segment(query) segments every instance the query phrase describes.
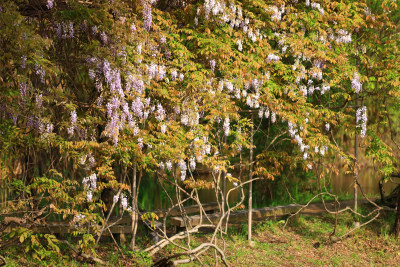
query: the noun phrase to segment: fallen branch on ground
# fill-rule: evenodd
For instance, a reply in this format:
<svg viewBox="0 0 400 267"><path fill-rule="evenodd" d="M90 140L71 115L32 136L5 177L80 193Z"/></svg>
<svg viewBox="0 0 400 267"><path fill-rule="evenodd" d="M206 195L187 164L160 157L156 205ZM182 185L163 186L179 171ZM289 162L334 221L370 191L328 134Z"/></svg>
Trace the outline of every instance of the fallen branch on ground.
<svg viewBox="0 0 400 267"><path fill-rule="evenodd" d="M7 264L6 259L2 256L0 254L0 261L1 259L0 266L3 266Z"/></svg>
<svg viewBox="0 0 400 267"><path fill-rule="evenodd" d="M222 250L215 245L210 243L203 243L195 249L180 253L177 253L173 255L163 258L156 262L153 266L165 266L171 259L183 256L193 255L198 256L209 248L214 248L219 254L225 266L229 266L227 262L226 261L225 256ZM172 264L175 265L183 263L187 263L191 262L195 258L191 257L188 259L173 261Z"/></svg>

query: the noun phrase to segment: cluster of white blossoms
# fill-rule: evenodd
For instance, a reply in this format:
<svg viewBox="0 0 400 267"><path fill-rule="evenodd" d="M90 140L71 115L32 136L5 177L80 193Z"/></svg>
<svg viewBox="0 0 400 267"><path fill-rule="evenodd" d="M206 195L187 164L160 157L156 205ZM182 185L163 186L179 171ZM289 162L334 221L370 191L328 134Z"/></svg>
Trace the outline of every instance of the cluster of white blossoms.
<svg viewBox="0 0 400 267"><path fill-rule="evenodd" d="M114 195L113 199L113 203L117 204L119 200L121 201L121 205L123 209L123 210L127 210L131 211L131 207L128 207L128 198L125 196L127 195L121 194L121 196L117 194L118 195Z"/></svg>
<svg viewBox="0 0 400 267"><path fill-rule="evenodd" d="M184 181L186 179L186 175L187 167L186 162L182 159L181 159L178 164L178 166L181 172L181 181Z"/></svg>
<svg viewBox="0 0 400 267"><path fill-rule="evenodd" d="M54 0L47 0L46 7L49 9L53 8L54 4Z"/></svg>
<svg viewBox="0 0 400 267"><path fill-rule="evenodd" d="M86 216L82 214L79 214L75 215L73 220L75 227L76 228L77 228L79 223L83 222Z"/></svg>
<svg viewBox="0 0 400 267"><path fill-rule="evenodd" d="M275 22L276 21L281 21L282 19L282 15L284 14L285 10L285 5L282 5L281 8L279 8L276 6L272 6L266 9L271 12L272 12L271 19L271 21Z"/></svg>
<svg viewBox="0 0 400 267"><path fill-rule="evenodd" d="M366 134L367 128L367 110L366 106L361 106L363 107L358 108L356 112L356 127L361 128L361 132L360 134L361 138L364 138Z"/></svg>
<svg viewBox="0 0 400 267"><path fill-rule="evenodd" d="M350 33L347 30L341 29L339 31L338 29L337 35L336 37L332 36L331 38L334 38L337 44L338 43L350 43L352 42L352 38Z"/></svg>
<svg viewBox="0 0 400 267"><path fill-rule="evenodd" d="M86 191L87 197L87 201L90 202L92 201L93 195L93 191L97 189L97 175L94 173L89 176L90 177L85 177L82 181L82 183Z"/></svg>
<svg viewBox="0 0 400 267"><path fill-rule="evenodd" d="M362 92L362 84L359 80L359 74L356 72L354 72L354 79L353 77L351 84L352 82L352 87L356 92L357 94L361 92Z"/></svg>
<svg viewBox="0 0 400 267"><path fill-rule="evenodd" d="M198 7L194 21L195 26L197 26L199 22L199 17L203 9L205 20L217 21L219 25L228 25L232 28L234 28L242 30L252 42L256 42L258 39L262 40L264 36L260 33L260 29L256 29L251 27L249 18L244 18L242 11L241 5L235 5L232 1L228 6L225 1L211 0L205 0L204 4L202 8ZM281 9L277 9L280 14L284 12L284 5ZM238 43L238 50L242 51L241 40L239 45ZM273 6L272 8L274 11L275 9ZM274 13L273 16L277 16Z"/></svg>
<svg viewBox="0 0 400 267"><path fill-rule="evenodd" d="M243 50L242 40L240 39L238 39L236 43L238 46L238 50L241 51Z"/></svg>
<svg viewBox="0 0 400 267"><path fill-rule="evenodd" d="M189 108L186 108L181 111L181 124L187 126L193 127L199 124L200 116L199 112L197 110L193 110Z"/></svg>
<svg viewBox="0 0 400 267"><path fill-rule="evenodd" d="M88 160L89 163L89 167L92 168L94 167L96 161L92 154L85 154L85 155L81 157L80 165L81 163L81 165L85 165Z"/></svg>
<svg viewBox="0 0 400 267"><path fill-rule="evenodd" d="M226 117L225 117L223 125L223 131L224 129L225 136L229 136L230 130L230 121L228 116Z"/></svg>
<svg viewBox="0 0 400 267"><path fill-rule="evenodd" d="M267 62L276 62L280 60L279 56L272 53L270 53L267 57Z"/></svg>
<svg viewBox="0 0 400 267"><path fill-rule="evenodd" d="M311 2L311 8L318 10L321 15L324 15L324 10L319 3Z"/></svg>
<svg viewBox="0 0 400 267"><path fill-rule="evenodd" d="M288 130L290 135L295 141L299 147L301 152L303 153L303 159L307 161L308 155L308 150L310 149L309 145L306 145L303 140L303 139L298 132L297 125L293 124L292 122L288 121ZM327 151L327 146L322 146L321 148L315 147L314 149L315 153L319 152L321 156L324 156L326 151ZM326 123L326 130L330 130L330 125ZM304 129L300 126L300 130ZM308 119L306 122L307 123Z"/></svg>

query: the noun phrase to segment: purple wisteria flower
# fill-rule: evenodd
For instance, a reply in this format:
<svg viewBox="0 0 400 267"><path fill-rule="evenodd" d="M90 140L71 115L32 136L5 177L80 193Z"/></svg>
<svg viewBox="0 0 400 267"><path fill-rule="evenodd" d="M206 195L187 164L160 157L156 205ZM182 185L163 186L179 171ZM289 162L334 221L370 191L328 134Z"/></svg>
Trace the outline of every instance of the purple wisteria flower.
<svg viewBox="0 0 400 267"><path fill-rule="evenodd" d="M23 55L22 57L21 55L21 65L20 65L22 69L23 67L23 70L26 66L27 56Z"/></svg>
<svg viewBox="0 0 400 267"><path fill-rule="evenodd" d="M182 158L178 164L179 169L180 167L181 173L181 181L184 181L186 177L186 172L187 168L186 163Z"/></svg>
<svg viewBox="0 0 400 267"><path fill-rule="evenodd" d="M241 51L243 50L242 42L239 38L236 43L238 46L238 50Z"/></svg>
<svg viewBox="0 0 400 267"><path fill-rule="evenodd" d="M35 72L40 78L41 83L45 83L45 71L41 65L37 64L35 64Z"/></svg>
<svg viewBox="0 0 400 267"><path fill-rule="evenodd" d="M137 139L139 147L142 149L144 145L143 142L143 138L139 138Z"/></svg>
<svg viewBox="0 0 400 267"><path fill-rule="evenodd" d="M171 72L171 78L173 81L176 80L177 76L177 72L176 69L172 69Z"/></svg>
<svg viewBox="0 0 400 267"><path fill-rule="evenodd" d="M127 197L123 195L121 198L121 205L124 210L126 210L128 206L128 204Z"/></svg>
<svg viewBox="0 0 400 267"><path fill-rule="evenodd" d="M271 122L274 123L276 122L276 114L277 113L273 112L271 114Z"/></svg>
<svg viewBox="0 0 400 267"><path fill-rule="evenodd" d="M159 163L159 168L162 170L166 169L165 168L165 164L162 162Z"/></svg>
<svg viewBox="0 0 400 267"><path fill-rule="evenodd" d="M271 61L275 62L279 61L279 56L276 55L272 53L268 55L267 58L267 62L271 62Z"/></svg>
<svg viewBox="0 0 400 267"><path fill-rule="evenodd" d="M38 94L37 96L36 94L36 101L35 99L36 105L38 108L38 109L42 108L42 104L43 102L42 98L42 94Z"/></svg>
<svg viewBox="0 0 400 267"><path fill-rule="evenodd" d="M165 134L164 133L166 132L167 126L166 124L162 124L160 127L161 133Z"/></svg>
<svg viewBox="0 0 400 267"><path fill-rule="evenodd" d="M130 28L132 32L137 30L135 23L132 23Z"/></svg>
<svg viewBox="0 0 400 267"><path fill-rule="evenodd" d="M46 8L47 7L49 9L53 8L54 4L54 0L47 0Z"/></svg>
<svg viewBox="0 0 400 267"><path fill-rule="evenodd" d="M166 113L164 109L161 104L158 104L157 107L157 114L156 119L159 121L165 120L164 119L166 115Z"/></svg>
<svg viewBox="0 0 400 267"><path fill-rule="evenodd" d="M95 25L91 27L92 33L94 35L96 35L98 30L97 26Z"/></svg>
<svg viewBox="0 0 400 267"><path fill-rule="evenodd" d="M103 30L100 34L101 41L105 44L107 44L108 40L108 38L105 32Z"/></svg>
<svg viewBox="0 0 400 267"><path fill-rule="evenodd" d="M21 97L25 97L27 95L28 87L28 86L26 82L27 81L20 83L19 88L20 86L20 93Z"/></svg>
<svg viewBox="0 0 400 267"><path fill-rule="evenodd" d="M144 3L143 12L144 24L143 26L146 31L150 31L151 27L152 19L152 10L151 5L145 2Z"/></svg>
<svg viewBox="0 0 400 267"><path fill-rule="evenodd" d="M89 70L88 74L90 79L93 80L95 80L96 75L94 70L93 69L89 69Z"/></svg>
<svg viewBox="0 0 400 267"><path fill-rule="evenodd" d="M361 92L362 90L362 84L359 80L359 75L356 71L354 74L354 77L352 81L352 87L356 92L357 94Z"/></svg>
<svg viewBox="0 0 400 267"><path fill-rule="evenodd" d="M213 73L215 70L216 62L213 58L213 60L210 60L210 64L211 70Z"/></svg>
<svg viewBox="0 0 400 267"><path fill-rule="evenodd" d="M167 41L165 36L164 35L160 37L160 41L162 44L166 44Z"/></svg>
<svg viewBox="0 0 400 267"><path fill-rule="evenodd" d="M73 112L72 110L70 114L71 116L71 124L74 125L76 124L77 120L77 114L75 110L73 110Z"/></svg>
<svg viewBox="0 0 400 267"><path fill-rule="evenodd" d="M190 160L189 164L190 168L191 171L195 170L196 166L196 162L194 157L191 157Z"/></svg>
<svg viewBox="0 0 400 267"><path fill-rule="evenodd" d="M172 169L172 163L169 159L166 163L166 166L167 170L171 171Z"/></svg>

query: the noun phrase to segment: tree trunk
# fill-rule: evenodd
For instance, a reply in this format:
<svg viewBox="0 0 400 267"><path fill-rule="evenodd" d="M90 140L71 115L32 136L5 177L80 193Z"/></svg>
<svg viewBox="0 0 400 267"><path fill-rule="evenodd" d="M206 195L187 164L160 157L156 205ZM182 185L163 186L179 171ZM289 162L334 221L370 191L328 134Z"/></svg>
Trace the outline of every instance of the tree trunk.
<svg viewBox="0 0 400 267"><path fill-rule="evenodd" d="M393 232L396 238L399 238L400 236L400 190L398 190L397 195L397 209L395 221L393 229Z"/></svg>
<svg viewBox="0 0 400 267"><path fill-rule="evenodd" d="M253 185L251 181L249 184L249 190L248 209L248 241L251 241L252 237L252 191L252 187ZM250 137L250 143L249 164L249 180L251 180L253 175L252 172L253 163L252 165L253 159L253 113L251 118L252 122Z"/></svg>
<svg viewBox="0 0 400 267"><path fill-rule="evenodd" d="M125 245L127 240L126 237L125 233L123 233L122 230L119 234L120 245L122 246ZM125 176L127 171L126 168L123 172L123 167L121 164L120 169L121 167L120 176L120 183L125 183L125 181L124 176ZM119 210L121 215L123 215L124 211L123 207L122 206L122 201L120 201L119 204Z"/></svg>
<svg viewBox="0 0 400 267"><path fill-rule="evenodd" d="M137 200L137 194L136 175L136 163L134 163L133 169L132 184L131 182L132 188L131 186L132 196L132 221L131 228L132 238L130 243L130 247L133 251L135 248L135 240L137 231L138 219L137 204L136 206Z"/></svg>
<svg viewBox="0 0 400 267"><path fill-rule="evenodd" d="M222 214L226 213L225 212L225 203L227 202L226 197L226 172L224 171L223 170L221 175L222 177ZM223 140L223 144L222 148L223 148L226 142L226 137L224 134ZM223 156L223 151L221 148L221 156Z"/></svg>
<svg viewBox="0 0 400 267"><path fill-rule="evenodd" d="M354 146L355 152L354 150L355 162L355 167L354 186L354 211L358 212L357 211L358 205L357 201L358 199L357 183L358 175L358 135L356 132L355 137L355 141ZM358 98L356 101L356 106L358 106ZM357 118L356 119L357 121Z"/></svg>

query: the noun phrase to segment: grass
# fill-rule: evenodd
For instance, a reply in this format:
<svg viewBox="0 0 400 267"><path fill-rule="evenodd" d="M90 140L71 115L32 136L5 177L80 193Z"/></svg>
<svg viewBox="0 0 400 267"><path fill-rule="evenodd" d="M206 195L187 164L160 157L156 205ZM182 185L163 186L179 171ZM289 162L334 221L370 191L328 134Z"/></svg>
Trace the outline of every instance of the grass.
<svg viewBox="0 0 400 267"><path fill-rule="evenodd" d="M329 236L333 230L334 217L330 215L316 216L300 216L296 221L291 221L287 227L283 230L283 221L265 221L254 226L253 235L254 244L250 245L247 240L247 225L243 224L241 227L230 228L225 238L225 252L227 260L231 266L364 266L400 266L400 241L395 239L389 232L393 223L393 214L387 213L365 227L358 230L349 236L335 243L329 242ZM112 244L106 244L99 248L99 257L108 260L110 266L150 266L157 258L181 251L173 246L168 246L152 259L146 253L130 251L127 247L121 247L126 259L124 259ZM19 247L15 247L2 254L7 260L9 266L92 266L83 262L79 256L72 254L65 248L61 250L65 256L57 255L45 261L38 261L28 255ZM343 214L338 219L337 236L350 230L355 219L351 214ZM205 266L215 265L215 256L211 250L201 258ZM191 244L197 246L208 239L210 234L198 234L193 236ZM183 266L201 266L197 261ZM362 223L364 219L356 218ZM183 239L180 244L186 244ZM218 246L223 247L222 241Z"/></svg>

